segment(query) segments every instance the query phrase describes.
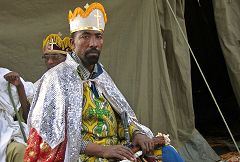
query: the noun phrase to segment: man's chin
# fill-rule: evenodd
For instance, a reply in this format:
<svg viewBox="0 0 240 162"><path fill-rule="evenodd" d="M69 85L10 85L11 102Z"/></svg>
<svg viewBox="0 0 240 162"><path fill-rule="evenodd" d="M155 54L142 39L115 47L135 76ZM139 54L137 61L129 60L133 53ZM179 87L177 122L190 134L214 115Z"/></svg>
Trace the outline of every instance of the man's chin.
<svg viewBox="0 0 240 162"><path fill-rule="evenodd" d="M55 66L48 66L47 69L48 70L54 67Z"/></svg>
<svg viewBox="0 0 240 162"><path fill-rule="evenodd" d="M98 59L90 59L92 60L88 60L89 65L93 65L97 63L98 63Z"/></svg>
<svg viewBox="0 0 240 162"><path fill-rule="evenodd" d="M89 56L91 56L87 58L87 61L89 65L93 65L97 63L99 59L99 55L90 55L92 56L88 55Z"/></svg>

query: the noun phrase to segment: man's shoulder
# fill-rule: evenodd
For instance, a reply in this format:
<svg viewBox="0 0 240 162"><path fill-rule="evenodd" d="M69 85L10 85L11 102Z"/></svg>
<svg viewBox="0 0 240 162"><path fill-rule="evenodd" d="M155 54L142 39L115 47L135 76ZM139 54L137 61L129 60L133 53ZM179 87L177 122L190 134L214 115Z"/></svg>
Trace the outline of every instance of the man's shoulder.
<svg viewBox="0 0 240 162"><path fill-rule="evenodd" d="M75 77L76 74L75 73L76 70L71 66L70 66L65 62L63 62L45 72L41 78L41 83L44 80L48 82L56 82L58 80L66 80L70 78Z"/></svg>
<svg viewBox="0 0 240 162"><path fill-rule="evenodd" d="M60 71L64 71L62 70L69 68L65 62L63 62L50 69L45 72L44 75L48 75L51 76L53 74L57 74L62 72Z"/></svg>

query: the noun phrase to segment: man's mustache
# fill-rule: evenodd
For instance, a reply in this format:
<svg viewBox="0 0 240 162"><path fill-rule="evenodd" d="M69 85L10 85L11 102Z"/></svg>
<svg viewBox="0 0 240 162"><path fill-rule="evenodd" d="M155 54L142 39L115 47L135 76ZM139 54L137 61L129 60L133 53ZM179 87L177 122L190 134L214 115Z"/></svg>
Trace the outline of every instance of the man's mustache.
<svg viewBox="0 0 240 162"><path fill-rule="evenodd" d="M85 52L86 55L90 53L97 53L99 55L100 54L100 50L96 49L90 49Z"/></svg>

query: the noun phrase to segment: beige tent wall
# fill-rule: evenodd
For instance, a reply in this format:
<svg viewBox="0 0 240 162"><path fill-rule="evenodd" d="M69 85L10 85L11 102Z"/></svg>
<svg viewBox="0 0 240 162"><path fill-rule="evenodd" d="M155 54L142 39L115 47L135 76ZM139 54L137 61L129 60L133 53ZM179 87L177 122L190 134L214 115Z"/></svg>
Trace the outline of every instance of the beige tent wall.
<svg viewBox="0 0 240 162"><path fill-rule="evenodd" d="M240 1L238 0L213 0L213 4L215 20L219 38L220 43L225 59L227 67L228 72L235 95L238 101L238 105L240 105L240 11Z"/></svg>
<svg viewBox="0 0 240 162"><path fill-rule="evenodd" d="M187 46L182 37L165 0L106 0L101 1L105 7L108 15L108 23L105 29L104 47L101 56L101 61L131 105L142 123L152 129L154 133L160 132L169 133L172 140L172 144L177 147L187 162L215 161L219 158L195 128L192 102L190 68L190 57ZM21 0L11 3L1 0L0 21L0 47L1 53L0 62L0 66L7 67L21 73L23 77L27 80L35 81L41 76L45 69L41 57L41 46L42 40L48 33L57 33L60 31L64 34L68 34L69 28L67 18L68 10L79 6L83 7L86 2L90 3L94 1L57 0L53 1L44 0L38 1L37 0L27 1ZM171 5L183 29L185 30L184 19L184 0L170 0Z"/></svg>
<svg viewBox="0 0 240 162"><path fill-rule="evenodd" d="M21 0L10 2L6 0L0 0L0 7L1 11L0 22L0 47L1 51L0 66L7 67L12 70L19 71L25 79L35 81L42 75L45 69L43 62L41 58L42 52L42 41L48 34L61 32L64 34L69 34L69 30L67 16L69 9L73 9L79 5L78 1L69 0L65 2L66 1L60 0L51 1L43 0L33 0L29 1Z"/></svg>

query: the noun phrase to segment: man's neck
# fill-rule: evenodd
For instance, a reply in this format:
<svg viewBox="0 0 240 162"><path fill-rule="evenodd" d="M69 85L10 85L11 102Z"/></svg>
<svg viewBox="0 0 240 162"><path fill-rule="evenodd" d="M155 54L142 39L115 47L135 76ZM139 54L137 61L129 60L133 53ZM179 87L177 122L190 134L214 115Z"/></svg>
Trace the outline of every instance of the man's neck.
<svg viewBox="0 0 240 162"><path fill-rule="evenodd" d="M93 72L95 65L92 65L86 66L83 64L86 69L91 73Z"/></svg>

